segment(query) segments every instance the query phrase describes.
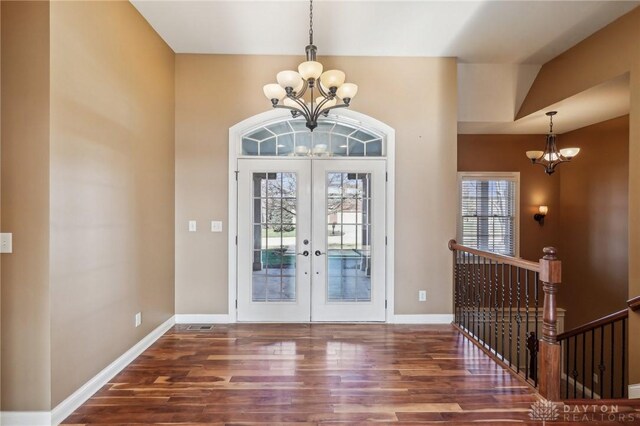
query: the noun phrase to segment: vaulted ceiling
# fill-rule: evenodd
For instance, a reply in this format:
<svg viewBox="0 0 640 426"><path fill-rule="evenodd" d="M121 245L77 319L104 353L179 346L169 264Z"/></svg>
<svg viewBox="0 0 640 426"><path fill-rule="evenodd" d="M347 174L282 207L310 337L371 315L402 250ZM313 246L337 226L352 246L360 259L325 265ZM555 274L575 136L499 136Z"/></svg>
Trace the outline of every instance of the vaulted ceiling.
<svg viewBox="0 0 640 426"><path fill-rule="evenodd" d="M462 106L461 122L482 122L495 124L483 128L499 132L514 131L513 118L540 65L548 61L640 4L640 1L347 1L315 0L314 5L314 33L319 55L388 56L439 56L458 57L461 66L468 65L460 74L460 102L469 103ZM308 39L308 2L304 0L282 1L174 1L132 0L133 4L176 53L253 54L290 54L303 55ZM481 98L476 99L469 91L479 84L501 91L500 85L519 88L504 94L508 108L501 107L489 118L473 111L491 111ZM487 64L492 64L495 73L484 72ZM480 68L474 69L475 64L483 64ZM480 132L484 126L474 126ZM507 123L503 127L495 123Z"/></svg>

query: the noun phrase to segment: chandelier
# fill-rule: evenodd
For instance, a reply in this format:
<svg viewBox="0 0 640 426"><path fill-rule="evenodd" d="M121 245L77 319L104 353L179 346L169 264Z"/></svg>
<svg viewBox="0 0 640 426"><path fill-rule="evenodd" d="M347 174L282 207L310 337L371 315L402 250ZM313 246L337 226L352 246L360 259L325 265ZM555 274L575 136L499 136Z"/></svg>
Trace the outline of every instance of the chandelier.
<svg viewBox="0 0 640 426"><path fill-rule="evenodd" d="M264 94L271 102L273 107L289 109L294 118L301 116L305 118L307 127L312 131L316 128L318 119L322 114L326 117L331 109L348 107L358 91L358 86L352 83L345 83L345 72L338 70L330 70L323 72L323 67L321 63L316 61L316 52L317 48L313 43L313 0L310 0L309 25L309 43L306 47L306 61L299 65L298 72L291 70L282 71L277 74L277 83L268 84L263 87ZM304 97L309 93L308 102Z"/></svg>
<svg viewBox="0 0 640 426"><path fill-rule="evenodd" d="M550 120L549 132L546 137L546 145L544 151L527 151L526 156L531 160L532 164L538 164L544 167L546 173L550 175L554 172L556 166L562 163L570 161L579 153L580 148L565 148L558 150L556 143L556 134L553 133L553 116L557 114L557 111L551 111L546 113Z"/></svg>

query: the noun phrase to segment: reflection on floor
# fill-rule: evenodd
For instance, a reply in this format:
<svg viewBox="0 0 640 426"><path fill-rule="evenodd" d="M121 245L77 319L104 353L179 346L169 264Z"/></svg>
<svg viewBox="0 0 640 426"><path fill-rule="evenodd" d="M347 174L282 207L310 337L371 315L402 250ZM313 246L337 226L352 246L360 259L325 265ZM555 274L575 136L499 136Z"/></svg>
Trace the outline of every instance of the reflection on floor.
<svg viewBox="0 0 640 426"><path fill-rule="evenodd" d="M236 324L232 325L215 325L211 331L187 331L185 326L176 326L66 420L66 424L162 423L167 424L258 423L283 424L361 424L367 422L399 423L403 424L428 423L466 424L478 420L493 424L505 421L531 424L529 416L531 405L540 398L533 390L494 362L450 326L411 326L376 324ZM578 423L551 422L552 425Z"/></svg>

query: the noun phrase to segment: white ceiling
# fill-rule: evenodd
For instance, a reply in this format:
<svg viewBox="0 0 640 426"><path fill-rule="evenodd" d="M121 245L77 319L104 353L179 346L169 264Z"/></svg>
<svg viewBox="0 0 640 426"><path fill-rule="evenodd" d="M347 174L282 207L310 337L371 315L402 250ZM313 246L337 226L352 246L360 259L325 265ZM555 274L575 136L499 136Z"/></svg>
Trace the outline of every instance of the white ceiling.
<svg viewBox="0 0 640 426"><path fill-rule="evenodd" d="M424 1L314 0L314 30L319 59L324 55L375 56L413 56L458 57L459 133L545 133L547 124L546 110L559 109L557 131L564 132L629 113L628 76L603 84L515 122L514 118L541 65L639 5L640 1L587 1L565 0ZM303 56L308 39L308 1L231 0L130 0L143 16L176 53L245 54L290 54ZM258 87L255 96L263 96Z"/></svg>
<svg viewBox="0 0 640 426"><path fill-rule="evenodd" d="M319 55L388 56L444 56L459 57L462 62L487 63L544 63L638 5L637 1L355 1L316 0L314 4L314 33ZM240 1L132 0L133 4L176 53L261 54L303 54L308 40L308 2L304 0L278 1Z"/></svg>
<svg viewBox="0 0 640 426"><path fill-rule="evenodd" d="M554 118L554 131L559 134L567 132L610 119L629 114L630 106L629 74L625 74L617 78L610 80L571 97L565 99L538 112L531 114L516 121L502 122L458 122L458 133L463 134L542 134L548 131L549 120L545 112L554 110L559 112Z"/></svg>

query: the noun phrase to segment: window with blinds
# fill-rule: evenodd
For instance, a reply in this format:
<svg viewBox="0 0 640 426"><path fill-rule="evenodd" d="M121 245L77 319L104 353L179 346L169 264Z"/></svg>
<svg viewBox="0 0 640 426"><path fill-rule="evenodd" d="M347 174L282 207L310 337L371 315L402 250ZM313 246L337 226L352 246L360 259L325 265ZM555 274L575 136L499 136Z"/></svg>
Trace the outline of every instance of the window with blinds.
<svg viewBox="0 0 640 426"><path fill-rule="evenodd" d="M460 208L459 241L463 245L485 251L511 256L517 256L518 252L517 242L518 228L518 173L500 175L460 174Z"/></svg>

